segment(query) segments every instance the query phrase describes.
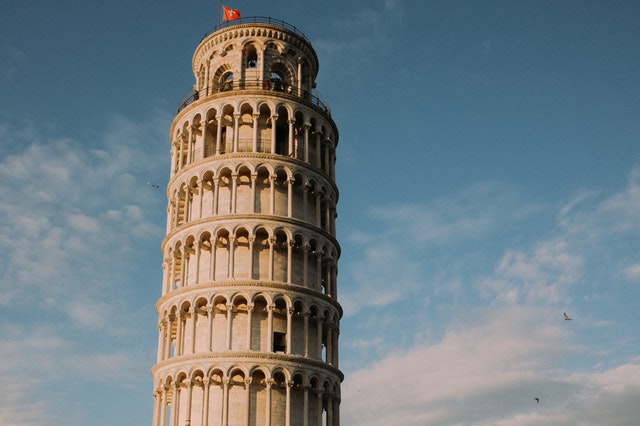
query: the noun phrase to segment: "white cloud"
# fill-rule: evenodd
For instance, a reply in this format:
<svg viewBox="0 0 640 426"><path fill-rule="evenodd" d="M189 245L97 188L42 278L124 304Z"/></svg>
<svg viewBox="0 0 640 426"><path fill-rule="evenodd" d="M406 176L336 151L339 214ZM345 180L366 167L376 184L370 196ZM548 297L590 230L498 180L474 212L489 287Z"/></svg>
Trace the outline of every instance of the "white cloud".
<svg viewBox="0 0 640 426"><path fill-rule="evenodd" d="M583 275L583 258L570 252L567 242L562 240L553 240L541 243L529 253L512 250L508 250L498 265L493 276L484 280L480 285L480 290L488 298L510 304L525 303L529 304L533 303L556 304L567 302L570 285L576 282Z"/></svg>
<svg viewBox="0 0 640 426"><path fill-rule="evenodd" d="M623 271L626 278L631 281L638 280L640 280L640 264L635 264L627 267Z"/></svg>
<svg viewBox="0 0 640 426"><path fill-rule="evenodd" d="M365 305L344 321L356 321L355 344L347 346L355 353L360 353L359 364L348 363L341 404L342 421L351 425L404 425L429 424L476 425L629 425L637 421L640 390L637 323L636 292L617 277L632 281L640 276L635 247L640 229L640 182L638 170L632 171L627 187L610 195L584 190L571 199L542 230L526 221L541 210L522 198L496 191L482 200L468 196L474 191L462 191L443 200L396 210L390 208L376 210L376 234L369 238L361 231L348 243L363 246L361 260L355 263L356 271L372 271L369 275L352 274L346 282L349 303ZM389 290L379 284L367 287L378 277L407 277L406 265L419 265L410 275L419 279L417 292L410 284ZM493 257L478 255L477 248L465 251L466 246L494 248L496 255L492 268L484 269L477 264ZM412 226L423 217L425 223L445 229L442 239ZM377 292L397 294L393 307L371 303L384 297ZM504 238L503 234L522 227L524 239ZM369 252L381 253L390 246L389 262ZM563 321L562 310L575 314L573 321ZM441 299L446 292L461 299ZM377 321L373 327L363 325L374 317ZM435 266L441 267L438 275L429 270ZM486 246L476 242L490 241Z"/></svg>
<svg viewBox="0 0 640 426"><path fill-rule="evenodd" d="M139 261L159 256L158 245L163 232L162 225L153 221L162 216L166 202L161 192L149 191L146 182L166 173L166 118L158 116L147 122L134 123L121 117L109 121L103 138L89 142L62 138L50 139L37 131L37 126L26 123L29 132L4 123L0 125L0 146L18 146L0 160L0 283L4 291L0 294L0 340L0 388L14 390L10 407L0 403L0 424L63 424L64 418L60 413L71 410L80 418L83 407L74 406L67 393L96 382L122 388L143 384L148 378L150 362L144 354L132 352L130 348L151 337L150 347L155 341L153 320L144 331L147 313L152 314L154 299L144 310L135 294L158 282L141 281L133 276L141 274ZM159 279L160 266L158 262L156 273L150 280ZM24 416L17 415L16 410L30 411ZM152 157L161 161L147 161ZM41 401L31 405L30 400Z"/></svg>
<svg viewBox="0 0 640 426"><path fill-rule="evenodd" d="M449 331L442 340L430 345L419 346L402 353L397 352L367 368L350 374L343 385L342 421L350 425L387 425L446 424L485 425L582 424L586 425L609 424L624 424L636 407L633 397L640 393L640 363L626 364L601 373L586 371L575 373L558 370L556 365L588 349L571 344L573 333L560 321L551 320L549 309L516 306L472 315L473 323L458 324L457 328ZM537 405L534 397L542 399ZM609 420L604 423L594 418Z"/></svg>

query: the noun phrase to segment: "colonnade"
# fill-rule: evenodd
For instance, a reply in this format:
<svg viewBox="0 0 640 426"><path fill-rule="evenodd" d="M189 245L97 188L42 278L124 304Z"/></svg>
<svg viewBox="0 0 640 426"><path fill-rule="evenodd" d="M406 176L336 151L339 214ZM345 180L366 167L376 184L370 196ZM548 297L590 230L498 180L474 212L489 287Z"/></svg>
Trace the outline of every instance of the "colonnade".
<svg viewBox="0 0 640 426"><path fill-rule="evenodd" d="M333 180L335 176L335 143L324 126L316 125L316 118L309 120L301 111L289 119L291 112L283 105L279 107L279 114L271 112L273 107L263 102L257 109L245 103L238 109L229 104L203 111L194 112L193 118L185 120L177 129L172 141L171 158L171 166L172 176L186 166L208 157L234 153L267 153L281 155L300 160L321 170Z"/></svg>
<svg viewBox="0 0 640 426"><path fill-rule="evenodd" d="M251 170L245 165L236 170L226 167L215 173L209 169L201 173L202 177L193 176L178 184L169 196L167 223L167 232L185 223L207 217L232 214L268 214L303 220L334 235L335 226L337 194L330 189L313 180L304 179L301 174L293 174L286 169L273 172L265 167L261 167Z"/></svg>
<svg viewBox="0 0 640 426"><path fill-rule="evenodd" d="M311 377L299 372L292 375L286 367L270 374L267 367L256 366L250 375L241 370L234 370L227 376L217 367L207 376L199 369L190 376L182 372L177 374L176 379L169 375L154 390L154 426L187 426L196 425L209 426L252 425L257 424L269 426L339 426L340 385L329 378ZM285 412L283 416L275 412L278 407L283 407Z"/></svg>
<svg viewBox="0 0 640 426"><path fill-rule="evenodd" d="M258 351L268 353L279 353L319 360L338 368L339 316L335 309L328 307L321 309L316 305L308 306L306 302L299 301L294 304L289 304L283 299L276 299L275 303L270 303L262 296L256 296L255 300L248 302L243 295L231 300L220 295L208 300L200 297L197 303L184 302L180 306L175 305L165 310L158 324L159 337L158 344L157 362L176 357L204 353L234 351Z"/></svg>
<svg viewBox="0 0 640 426"><path fill-rule="evenodd" d="M210 282L236 280L258 280L295 285L315 290L335 299L337 298L337 251L330 242L320 245L316 239L306 241L298 234L292 237L282 229L274 233L261 225L253 230L242 227L231 230L222 227L215 230L201 229L197 235L187 234L177 241L169 241L165 249L163 264L163 295L178 289Z"/></svg>

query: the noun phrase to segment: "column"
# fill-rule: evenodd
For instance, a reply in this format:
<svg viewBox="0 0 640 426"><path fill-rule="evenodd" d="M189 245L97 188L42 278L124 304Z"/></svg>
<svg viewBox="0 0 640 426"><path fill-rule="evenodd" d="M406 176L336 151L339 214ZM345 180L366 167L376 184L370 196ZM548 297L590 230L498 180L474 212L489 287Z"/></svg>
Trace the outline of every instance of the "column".
<svg viewBox="0 0 640 426"><path fill-rule="evenodd" d="M293 253L293 249L295 242L291 240L290 239L287 243L287 284L292 284L292 273Z"/></svg>
<svg viewBox="0 0 640 426"><path fill-rule="evenodd" d="M203 381L203 396L202 419L202 426L208 426L209 408L209 398L210 388L209 390L210 383L210 379L206 377Z"/></svg>
<svg viewBox="0 0 640 426"><path fill-rule="evenodd" d="M273 352L273 313L274 305L270 303L267 307L268 318L267 321L267 351L269 352Z"/></svg>
<svg viewBox="0 0 640 426"><path fill-rule="evenodd" d="M290 219L291 218L293 214L293 188L295 183L295 179L288 179L287 182L287 192L288 190L287 199L288 197L287 204L287 215Z"/></svg>
<svg viewBox="0 0 640 426"><path fill-rule="evenodd" d="M308 424L309 418L308 420L309 414L309 391L310 387L304 384L303 389L303 426L309 426Z"/></svg>
<svg viewBox="0 0 640 426"><path fill-rule="evenodd" d="M193 354L195 353L196 341L196 330L197 324L198 310L195 305L193 305L190 310L191 316L191 340L190 353Z"/></svg>
<svg viewBox="0 0 640 426"><path fill-rule="evenodd" d="M235 246L235 236L229 235L229 248L228 246L229 253L228 272L227 277L230 278L234 278Z"/></svg>
<svg viewBox="0 0 640 426"><path fill-rule="evenodd" d="M237 186L238 174L234 173L231 177L232 184L231 195L231 208L230 210L232 214L233 214L237 213L236 209L237 203Z"/></svg>
<svg viewBox="0 0 640 426"><path fill-rule="evenodd" d="M303 194L302 193L303 201L302 213L301 217L304 221L308 220L308 203L309 191L311 188L310 184L308 181L303 184L302 188Z"/></svg>
<svg viewBox="0 0 640 426"><path fill-rule="evenodd" d="M253 252L254 248L255 236L251 236L248 238L249 246L249 264L248 268L249 274L249 279L253 279L254 277L253 273L254 259L254 254Z"/></svg>
<svg viewBox="0 0 640 426"><path fill-rule="evenodd" d="M304 356L305 358L309 357L309 312L305 312L301 315L303 315L304 331L305 340L304 345Z"/></svg>
<svg viewBox="0 0 640 426"><path fill-rule="evenodd" d="M202 242L198 241L195 246L196 253L195 254L195 285L199 284L200 280L200 266L201 250Z"/></svg>
<svg viewBox="0 0 640 426"><path fill-rule="evenodd" d="M227 303L226 308L227 308L226 319L226 347L227 351L232 349L231 344L232 346L232 322L233 304L229 303Z"/></svg>
<svg viewBox="0 0 640 426"><path fill-rule="evenodd" d="M321 200L322 192L318 191L314 193L315 197L316 217L316 225L317 227L321 227L321 206L322 202Z"/></svg>
<svg viewBox="0 0 640 426"><path fill-rule="evenodd" d="M269 178L270 184L270 214L273 215L275 214L275 182L277 178L277 176L272 174Z"/></svg>
<svg viewBox="0 0 640 426"><path fill-rule="evenodd" d="M222 125L222 116L220 115L216 117L217 126L216 133L216 143L215 154L220 156L221 152L221 145Z"/></svg>
<svg viewBox="0 0 640 426"><path fill-rule="evenodd" d="M239 128L239 124L240 114L236 112L233 116L234 120L234 124L233 145L233 152L238 152L238 145L239 137L238 139Z"/></svg>
<svg viewBox="0 0 640 426"><path fill-rule="evenodd" d="M252 151L254 152L258 152L258 125L259 113L254 113L253 116L253 140Z"/></svg>
<svg viewBox="0 0 640 426"><path fill-rule="evenodd" d="M333 361L332 357L333 353L333 339L332 335L333 331L333 324L328 322L327 325L326 351L325 358L325 362L328 364L333 365Z"/></svg>
<svg viewBox="0 0 640 426"><path fill-rule="evenodd" d="M321 168L321 154L322 156L321 149L321 133L317 131L316 136L316 147L315 151L316 153L315 164L317 168Z"/></svg>
<svg viewBox="0 0 640 426"><path fill-rule="evenodd" d="M190 217L191 213L190 211L191 197L191 189L189 184L185 185L185 199L184 204L185 202L184 211L184 218L183 223L186 223L190 221Z"/></svg>
<svg viewBox="0 0 640 426"><path fill-rule="evenodd" d="M294 127L295 119L289 119L288 122L288 155L291 156L295 157L294 146Z"/></svg>
<svg viewBox="0 0 640 426"><path fill-rule="evenodd" d="M208 338L207 347L209 352L213 351L212 345L213 327L215 312L215 306L211 305L207 307L208 325Z"/></svg>
<svg viewBox="0 0 640 426"><path fill-rule="evenodd" d="M180 384L176 384L172 385L172 394L173 392L172 401L172 408L171 413L170 426L178 426L180 402Z"/></svg>
<svg viewBox="0 0 640 426"><path fill-rule="evenodd" d="M286 354L291 354L292 352L292 342L293 338L292 329L292 321L293 317L294 309L293 307L289 307L287 310L287 333L286 350Z"/></svg>
<svg viewBox="0 0 640 426"><path fill-rule="evenodd" d="M213 189L212 204L212 215L217 215L218 213L218 208L219 186L219 177L217 177L213 179L213 183L214 187Z"/></svg>
<svg viewBox="0 0 640 426"><path fill-rule="evenodd" d="M228 378L224 378L223 381L223 395L222 418L222 424L223 426L227 426L228 424L228 416L229 394L229 387L230 379Z"/></svg>
<svg viewBox="0 0 640 426"><path fill-rule="evenodd" d="M165 321L161 320L158 324L157 329L158 327L158 339L157 358L157 362L158 364L161 360L162 362L162 357L164 350L164 338L165 340L164 333Z"/></svg>
<svg viewBox="0 0 640 426"><path fill-rule="evenodd" d="M271 426L271 413L272 409L271 404L271 390L273 383L274 385L274 380L272 379L267 379L266 382L266 387L267 391L266 398L266 426Z"/></svg>
<svg viewBox="0 0 640 426"><path fill-rule="evenodd" d="M193 381L189 380L187 383L187 404L185 416L186 418L185 422L185 426L191 426L191 419L192 399Z"/></svg>
<svg viewBox="0 0 640 426"><path fill-rule="evenodd" d="M161 399L161 392L157 390L153 392L154 400L154 411L152 425L154 426L158 426L159 419L160 415Z"/></svg>
<svg viewBox="0 0 640 426"><path fill-rule="evenodd" d="M268 276L270 281L274 281L274 247L276 243L276 238L274 237L270 237L269 240L269 257Z"/></svg>
<svg viewBox="0 0 640 426"><path fill-rule="evenodd" d="M256 212L255 204L256 206L256 192L257 174L252 174L251 177L251 196L252 198L250 210L251 214Z"/></svg>
<svg viewBox="0 0 640 426"><path fill-rule="evenodd" d="M308 288L308 274L309 270L308 265L309 261L308 260L310 249L309 243L305 243L302 248L303 252L303 282L302 284L304 288Z"/></svg>
<svg viewBox="0 0 640 426"><path fill-rule="evenodd" d="M166 424L167 399L167 394L168 388L165 384L162 389L162 394L160 408L160 421L159 426L165 426Z"/></svg>
<svg viewBox="0 0 640 426"><path fill-rule="evenodd" d="M275 114L271 116L271 153L274 154L276 153L276 122L278 118L278 114Z"/></svg>
<svg viewBox="0 0 640 426"><path fill-rule="evenodd" d="M183 313L181 310L177 315L177 322L176 341L174 345L174 352L175 356L182 356L183 341L182 343L183 327Z"/></svg>
<svg viewBox="0 0 640 426"><path fill-rule="evenodd" d="M318 408L316 423L319 426L323 424L322 421L322 414L323 410L322 397L323 396L321 388L316 388L315 391L316 391Z"/></svg>
<svg viewBox="0 0 640 426"><path fill-rule="evenodd" d="M248 304L247 307L247 342L246 341L247 346L247 350L249 351L251 350L252 328L252 313L254 308L254 304Z"/></svg>
<svg viewBox="0 0 640 426"><path fill-rule="evenodd" d="M319 316L316 320L317 322L317 345L318 351L316 355L316 359L322 360L322 340L323 322L323 318Z"/></svg>
<svg viewBox="0 0 640 426"><path fill-rule="evenodd" d="M245 387L246 397L245 395L246 401L246 425L249 426L250 424L250 386L252 382L252 378L247 378L249 379L245 379Z"/></svg>
<svg viewBox="0 0 640 426"><path fill-rule="evenodd" d="M303 125L304 145L304 160L305 162L309 162L309 132L310 124L306 123Z"/></svg>
<svg viewBox="0 0 640 426"><path fill-rule="evenodd" d="M198 219L202 218L203 216L203 204L205 181L201 180L197 183L199 190L199 207L198 205L199 210L198 215Z"/></svg>
<svg viewBox="0 0 640 426"><path fill-rule="evenodd" d="M297 90L298 96L300 96L302 89L302 58L298 57L297 60Z"/></svg>
<svg viewBox="0 0 640 426"><path fill-rule="evenodd" d="M291 381L287 381L286 384L286 396L285 417L285 425L287 426L291 426L291 390L295 382Z"/></svg>

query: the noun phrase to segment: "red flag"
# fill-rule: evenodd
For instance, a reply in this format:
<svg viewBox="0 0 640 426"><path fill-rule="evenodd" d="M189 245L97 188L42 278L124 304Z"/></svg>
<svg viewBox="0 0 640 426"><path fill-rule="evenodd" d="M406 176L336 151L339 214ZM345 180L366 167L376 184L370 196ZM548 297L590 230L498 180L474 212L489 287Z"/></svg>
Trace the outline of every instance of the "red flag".
<svg viewBox="0 0 640 426"><path fill-rule="evenodd" d="M224 14L224 20L227 21L231 21L235 20L240 19L240 11L229 8L227 6L223 6Z"/></svg>

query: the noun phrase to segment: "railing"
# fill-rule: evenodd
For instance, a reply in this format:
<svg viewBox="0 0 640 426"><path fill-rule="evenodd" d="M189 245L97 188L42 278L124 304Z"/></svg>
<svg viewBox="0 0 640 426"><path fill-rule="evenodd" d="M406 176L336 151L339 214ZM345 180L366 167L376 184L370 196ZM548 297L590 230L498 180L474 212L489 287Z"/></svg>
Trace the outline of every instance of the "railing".
<svg viewBox="0 0 640 426"><path fill-rule="evenodd" d="M308 43L311 44L308 38L296 27L282 20L275 19L270 17L248 17L226 22L216 26L211 30L204 34L201 41L213 33L221 29L243 24L267 24L276 26L293 32L302 38Z"/></svg>
<svg viewBox="0 0 640 426"><path fill-rule="evenodd" d="M263 81L252 79L250 80L236 80L225 82L224 84L202 89L198 91L190 90L185 93L180 101L177 110L177 114L193 102L218 93L235 91L250 90L260 90L265 92L280 93L291 95L305 100L320 108L326 113L331 115L331 111L323 99L318 95L281 82L276 80L267 80Z"/></svg>

